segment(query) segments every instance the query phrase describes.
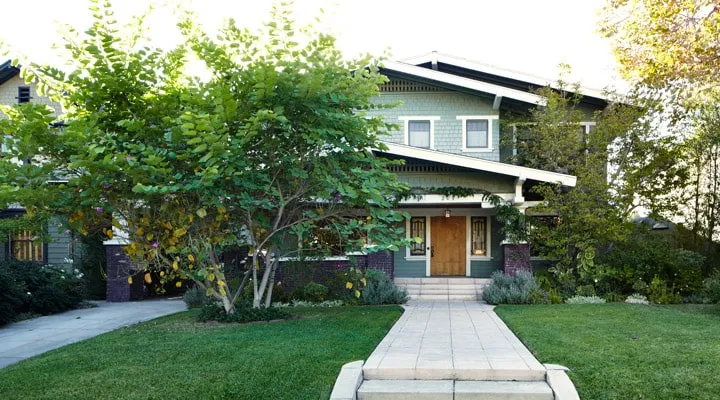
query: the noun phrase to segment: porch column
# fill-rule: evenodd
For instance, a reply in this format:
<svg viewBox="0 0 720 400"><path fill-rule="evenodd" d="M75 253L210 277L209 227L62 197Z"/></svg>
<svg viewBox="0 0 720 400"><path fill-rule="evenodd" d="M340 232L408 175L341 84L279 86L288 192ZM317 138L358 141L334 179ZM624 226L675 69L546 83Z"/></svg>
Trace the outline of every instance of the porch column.
<svg viewBox="0 0 720 400"><path fill-rule="evenodd" d="M530 254L530 248L528 243L517 243L517 244L506 242L501 243L503 250L503 265L505 274L515 276L517 272L522 270L531 271Z"/></svg>

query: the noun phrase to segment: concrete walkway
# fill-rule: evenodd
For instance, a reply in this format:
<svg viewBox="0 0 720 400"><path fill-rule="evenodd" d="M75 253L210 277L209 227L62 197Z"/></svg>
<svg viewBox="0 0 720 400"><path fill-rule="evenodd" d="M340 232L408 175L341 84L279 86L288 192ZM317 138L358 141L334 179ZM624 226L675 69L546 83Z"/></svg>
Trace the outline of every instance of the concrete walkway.
<svg viewBox="0 0 720 400"><path fill-rule="evenodd" d="M98 306L94 308L74 310L59 314L19 322L0 328L0 368L57 348L126 326L182 311L187 308L182 300L146 300L148 301L121 303L94 302Z"/></svg>
<svg viewBox="0 0 720 400"><path fill-rule="evenodd" d="M529 351L494 312L494 307L474 301L455 302L451 301L410 301L406 307L406 311L371 355L363 367L364 379L369 380L493 380L545 381L546 369Z"/></svg>

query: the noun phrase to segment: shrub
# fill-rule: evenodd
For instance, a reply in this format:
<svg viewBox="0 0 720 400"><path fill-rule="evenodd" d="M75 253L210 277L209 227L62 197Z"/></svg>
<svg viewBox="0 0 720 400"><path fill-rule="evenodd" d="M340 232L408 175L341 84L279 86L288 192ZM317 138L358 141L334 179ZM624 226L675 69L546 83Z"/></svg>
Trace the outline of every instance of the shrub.
<svg viewBox="0 0 720 400"><path fill-rule="evenodd" d="M638 304L649 304L649 302L646 296L636 293L634 293L626 298L625 303Z"/></svg>
<svg viewBox="0 0 720 400"><path fill-rule="evenodd" d="M597 296L574 296L567 299L566 302L568 304L599 304L606 303L605 299L601 298Z"/></svg>
<svg viewBox="0 0 720 400"><path fill-rule="evenodd" d="M305 297L308 301L315 302L320 302L324 301L328 293L328 287L324 285L313 282L310 282L305 286L303 290Z"/></svg>
<svg viewBox="0 0 720 400"><path fill-rule="evenodd" d="M17 315L23 311L21 311L28 298L27 291L23 282L17 280L10 270L0 265L0 325L6 324L14 320Z"/></svg>
<svg viewBox="0 0 720 400"><path fill-rule="evenodd" d="M555 289L546 290L539 288L533 290L530 294L530 304L558 304L562 303L562 298Z"/></svg>
<svg viewBox="0 0 720 400"><path fill-rule="evenodd" d="M408 299L407 290L398 288L390 278L384 272L373 270L366 270L366 278L367 285L361 290L362 294L362 299L365 304L373 305L390 304L401 304L406 303Z"/></svg>
<svg viewBox="0 0 720 400"><path fill-rule="evenodd" d="M207 302L198 315L198 320L202 322L213 321L228 323L244 323L258 321L267 321L292 318L292 315L275 307L265 308L255 308L239 306L233 314L227 314L222 304L218 302Z"/></svg>
<svg viewBox="0 0 720 400"><path fill-rule="evenodd" d="M520 271L514 276L506 275L500 271L496 271L491 276L492 280L491 284L486 287L483 292L483 297L485 301L491 304L528 304L532 302L531 293L539 289L539 287L530 271Z"/></svg>
<svg viewBox="0 0 720 400"><path fill-rule="evenodd" d="M206 294L204 290L196 286L188 289L183 296L183 301L187 304L188 309L192 309L199 308L203 307L210 299Z"/></svg>
<svg viewBox="0 0 720 400"><path fill-rule="evenodd" d="M716 270L711 276L704 281L703 294L707 300L711 303L720 303L720 270Z"/></svg>
<svg viewBox="0 0 720 400"><path fill-rule="evenodd" d="M85 299L85 286L82 279L83 274L77 270L69 272L62 268L49 265L45 266L32 262L7 261L0 264L0 311L0 323L8 323L16 314L27 313L46 315L60 312L75 308Z"/></svg>
<svg viewBox="0 0 720 400"><path fill-rule="evenodd" d="M674 304L679 303L681 299L680 295L667 287L667 283L656 275L650 283L647 292L649 301L656 304Z"/></svg>
<svg viewBox="0 0 720 400"><path fill-rule="evenodd" d="M596 292L594 287L595 286L587 284L589 285L581 285L577 286L576 290L576 294L580 296L590 297L596 295Z"/></svg>

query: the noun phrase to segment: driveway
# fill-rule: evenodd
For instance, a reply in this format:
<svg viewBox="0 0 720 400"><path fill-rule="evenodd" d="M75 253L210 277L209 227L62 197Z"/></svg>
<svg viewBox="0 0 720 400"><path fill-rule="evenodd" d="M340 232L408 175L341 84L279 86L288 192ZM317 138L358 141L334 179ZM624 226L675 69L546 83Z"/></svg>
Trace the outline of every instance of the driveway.
<svg viewBox="0 0 720 400"><path fill-rule="evenodd" d="M93 308L74 310L59 314L19 322L0 328L0 368L63 346L127 326L186 310L186 306L182 300L145 300L147 301L119 303L93 302L98 306Z"/></svg>

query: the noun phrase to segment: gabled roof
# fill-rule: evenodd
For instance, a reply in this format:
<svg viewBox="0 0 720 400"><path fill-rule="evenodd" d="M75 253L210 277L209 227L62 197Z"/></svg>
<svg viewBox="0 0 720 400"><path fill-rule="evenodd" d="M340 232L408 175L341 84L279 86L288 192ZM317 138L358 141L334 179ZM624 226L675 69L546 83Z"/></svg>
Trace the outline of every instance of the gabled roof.
<svg viewBox="0 0 720 400"><path fill-rule="evenodd" d="M12 65L10 60L0 64L0 86L15 76L19 74L20 70L19 68Z"/></svg>
<svg viewBox="0 0 720 400"><path fill-rule="evenodd" d="M453 87L468 89L472 91L488 94L504 98L508 98L532 104L544 104L545 100L542 96L526 91L510 88L495 84L422 67L406 63L393 61L388 61L383 64L382 72L387 74L389 71L393 75L407 76L411 79Z"/></svg>
<svg viewBox="0 0 720 400"><path fill-rule="evenodd" d="M533 92L539 88L548 86L557 89L555 81L516 71L501 68L458 57L436 52L433 52L403 60L399 64L411 65L425 69L495 85L507 89L513 89L521 92L534 94ZM582 101L601 106L607 105L609 98L600 90L583 87L579 87L582 95ZM515 99L522 101L524 99Z"/></svg>
<svg viewBox="0 0 720 400"><path fill-rule="evenodd" d="M410 146L387 142L382 142L389 148L386 153L402 157L408 157L420 159L487 172L510 176L522 180L529 179L542 182L555 183L559 183L565 186L575 187L577 178L575 176L546 171L472 157Z"/></svg>

